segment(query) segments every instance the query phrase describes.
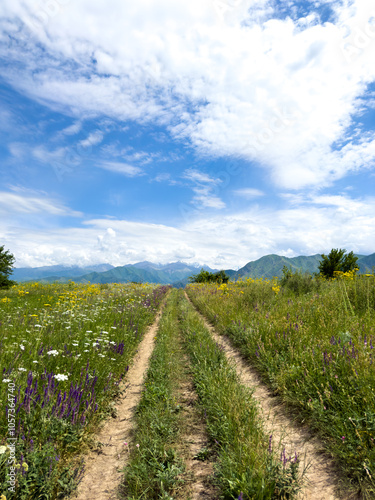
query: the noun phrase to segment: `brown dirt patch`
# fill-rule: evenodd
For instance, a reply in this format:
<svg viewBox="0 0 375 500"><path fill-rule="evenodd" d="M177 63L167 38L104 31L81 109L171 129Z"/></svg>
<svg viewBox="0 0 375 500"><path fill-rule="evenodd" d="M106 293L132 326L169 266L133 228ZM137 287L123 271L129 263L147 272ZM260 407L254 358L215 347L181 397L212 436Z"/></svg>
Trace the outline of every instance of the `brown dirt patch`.
<svg viewBox="0 0 375 500"><path fill-rule="evenodd" d="M252 389L254 399L258 402L263 418L266 433L272 434L272 442L281 443L286 450L287 455L293 455L296 451L300 458L302 469L306 467L304 487L298 498L302 500L347 500L357 498L340 490L340 477L337 467L332 459L323 453L324 445L311 431L307 426L302 426L295 423L285 407L271 393L267 387L261 380L257 372L253 369L239 352L233 347L228 339L219 335L201 314L197 311L217 343L222 346L227 355L233 362L241 382ZM187 299L194 306L185 292Z"/></svg>
<svg viewBox="0 0 375 500"><path fill-rule="evenodd" d="M133 425L133 418L135 410L140 400L144 378L154 346L154 340L162 312L162 306L153 323L146 332L139 346L131 367L123 384L126 388L126 393L117 405L117 417L106 421L96 437L102 445L100 453L91 452L86 459L85 473L74 498L80 500L113 500L117 498L117 493L123 474L122 470L127 463L128 455L123 443L131 440Z"/></svg>

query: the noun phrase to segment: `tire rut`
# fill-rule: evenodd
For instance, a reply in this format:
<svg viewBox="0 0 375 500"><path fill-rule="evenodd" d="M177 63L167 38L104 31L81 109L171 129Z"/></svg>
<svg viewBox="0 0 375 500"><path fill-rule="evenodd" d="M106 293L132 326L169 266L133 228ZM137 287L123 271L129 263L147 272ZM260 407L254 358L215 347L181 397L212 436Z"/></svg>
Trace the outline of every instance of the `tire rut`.
<svg viewBox="0 0 375 500"><path fill-rule="evenodd" d="M288 455L293 455L296 451L300 459L302 470L306 468L304 476L304 486L298 497L299 500L350 500L358 497L345 495L341 490L339 494L340 486L339 472L336 465L332 459L323 453L324 444L312 432L307 426L302 427L293 422L291 418L287 416L285 409L270 392L266 385L261 380L258 373L248 363L243 357L231 344L228 338L219 335L214 328L198 310L185 292L185 296L197 312L217 343L222 347L226 354L234 363L236 370L241 382L253 390L253 397L258 403L263 419L265 431L271 435L273 443L281 443Z"/></svg>
<svg viewBox="0 0 375 500"><path fill-rule="evenodd" d="M154 340L165 303L165 299L153 323L148 329L139 345L131 367L124 382L127 388L125 394L117 406L117 415L115 419L107 420L96 436L97 440L102 443L101 453L99 454L93 452L88 455L86 460L84 477L78 487L74 500L113 500L118 498L117 493L123 474L122 470L126 464L128 458L126 449L123 444L125 440L130 442L133 428L133 419L136 408L141 398L144 378L154 346Z"/></svg>

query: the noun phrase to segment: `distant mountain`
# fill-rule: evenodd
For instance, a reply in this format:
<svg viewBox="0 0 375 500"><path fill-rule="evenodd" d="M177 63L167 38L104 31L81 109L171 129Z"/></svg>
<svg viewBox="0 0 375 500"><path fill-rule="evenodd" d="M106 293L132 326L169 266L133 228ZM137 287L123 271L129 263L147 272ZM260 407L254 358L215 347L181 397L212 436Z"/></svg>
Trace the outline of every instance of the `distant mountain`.
<svg viewBox="0 0 375 500"><path fill-rule="evenodd" d="M270 254L259 259L248 263L237 271L229 270L225 271L233 281L240 278L251 277L255 278L262 277L269 278L282 276L282 271L284 266L290 268L294 271L306 272L312 274L318 272L318 266L321 260L321 255L317 254L310 256L300 256L291 258ZM357 255L358 263L361 273L371 272L373 267L375 267L375 253L369 256Z"/></svg>
<svg viewBox="0 0 375 500"><path fill-rule="evenodd" d="M109 270L114 267L109 264L96 264L98 265L85 266L81 267L77 266L55 265L32 268L13 268L12 279L19 282L36 280L35 281L46 279L50 281L52 280L47 278L53 277L53 281L58 280L61 278L74 278L90 272L104 272Z"/></svg>
<svg viewBox="0 0 375 500"><path fill-rule="evenodd" d="M26 272L23 274L18 271L17 276L27 276L26 279L21 279L14 276L17 281L38 280L44 282L58 282L63 283L72 279L76 282L83 283L109 283L142 282L166 284L172 284L177 287L184 287L188 282L189 276L199 273L202 267L211 271L217 271L205 266L192 265L181 262L177 262L165 264L156 264L146 261L132 265L128 265L115 267L108 265L109 269L101 269L107 265L93 266L90 268L67 268L63 266L48 266L44 268L25 268Z"/></svg>
<svg viewBox="0 0 375 500"><path fill-rule="evenodd" d="M185 286L188 282L188 277L199 272L202 266L198 267L180 262L171 263L163 265L149 263L148 261L131 265L116 267L106 272L100 273L91 273L80 277L75 280L79 282L106 283L115 282L120 283L132 281L137 282L142 282L166 284L173 284L177 281L176 286Z"/></svg>
<svg viewBox="0 0 375 500"><path fill-rule="evenodd" d="M375 268L375 253L368 256L360 256L358 260L359 267L361 273L372 273Z"/></svg>

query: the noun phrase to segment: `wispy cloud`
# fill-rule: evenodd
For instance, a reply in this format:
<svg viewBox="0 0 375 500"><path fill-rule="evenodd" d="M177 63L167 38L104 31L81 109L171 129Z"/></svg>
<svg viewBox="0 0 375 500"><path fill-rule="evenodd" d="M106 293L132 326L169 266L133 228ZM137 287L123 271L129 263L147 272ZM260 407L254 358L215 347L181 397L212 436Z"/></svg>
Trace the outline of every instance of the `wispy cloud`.
<svg viewBox="0 0 375 500"><path fill-rule="evenodd" d="M257 198L263 196L264 196L264 192L258 189L254 188L244 188L240 189L234 190L234 194L243 197L251 199L253 198Z"/></svg>
<svg viewBox="0 0 375 500"><path fill-rule="evenodd" d="M76 121L71 125L62 130L61 130L60 134L63 135L68 135L66 136L74 135L78 134L82 129L83 124L82 123L81 121Z"/></svg>
<svg viewBox="0 0 375 500"><path fill-rule="evenodd" d="M222 181L220 179L216 179L207 174L196 169L191 168L184 171L182 178L192 182L192 189L195 194L192 199L191 203L199 209L207 208L220 209L225 208L225 204L215 191Z"/></svg>
<svg viewBox="0 0 375 500"><path fill-rule="evenodd" d="M125 163L108 161L104 161L97 164L98 167L112 172L117 173L124 175L128 177L132 177L144 175L144 173L142 169L138 167L130 165Z"/></svg>
<svg viewBox="0 0 375 500"><path fill-rule="evenodd" d="M94 146L101 143L102 142L104 137L104 133L99 130L93 131L95 132L90 133L86 139L82 140L79 142L79 146L86 148Z"/></svg>
<svg viewBox="0 0 375 500"><path fill-rule="evenodd" d="M16 214L48 214L58 216L80 217L84 214L80 212L72 210L61 203L46 196L46 193L29 192L28 190L22 189L14 188L13 192L7 191L0 191L0 213L9 216Z"/></svg>
<svg viewBox="0 0 375 500"><path fill-rule="evenodd" d="M182 177L191 181L199 183L216 184L220 182L222 181L213 178L207 174L203 172L199 171L195 169L186 169Z"/></svg>

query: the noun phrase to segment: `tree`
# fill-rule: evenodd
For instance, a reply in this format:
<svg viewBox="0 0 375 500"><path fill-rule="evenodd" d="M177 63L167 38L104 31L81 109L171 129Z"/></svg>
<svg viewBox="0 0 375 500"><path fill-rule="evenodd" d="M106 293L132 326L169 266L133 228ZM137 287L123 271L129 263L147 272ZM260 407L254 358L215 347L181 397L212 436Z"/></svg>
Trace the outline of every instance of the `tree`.
<svg viewBox="0 0 375 500"><path fill-rule="evenodd" d="M357 263L358 257L356 257L352 251L346 255L346 249L332 249L328 256L324 254L321 255L322 259L318 267L321 275L327 278L331 278L334 276L334 272L337 271L345 272L352 271L357 268Z"/></svg>
<svg viewBox="0 0 375 500"><path fill-rule="evenodd" d="M15 260L14 256L7 250L4 249L4 246L0 246L0 288L8 288L16 283L8 278L12 273L13 263L14 265Z"/></svg>
<svg viewBox="0 0 375 500"><path fill-rule="evenodd" d="M189 281L192 283L227 283L230 277L226 275L225 271L222 270L216 273L212 273L208 271L207 271L202 268L199 274L189 277Z"/></svg>

